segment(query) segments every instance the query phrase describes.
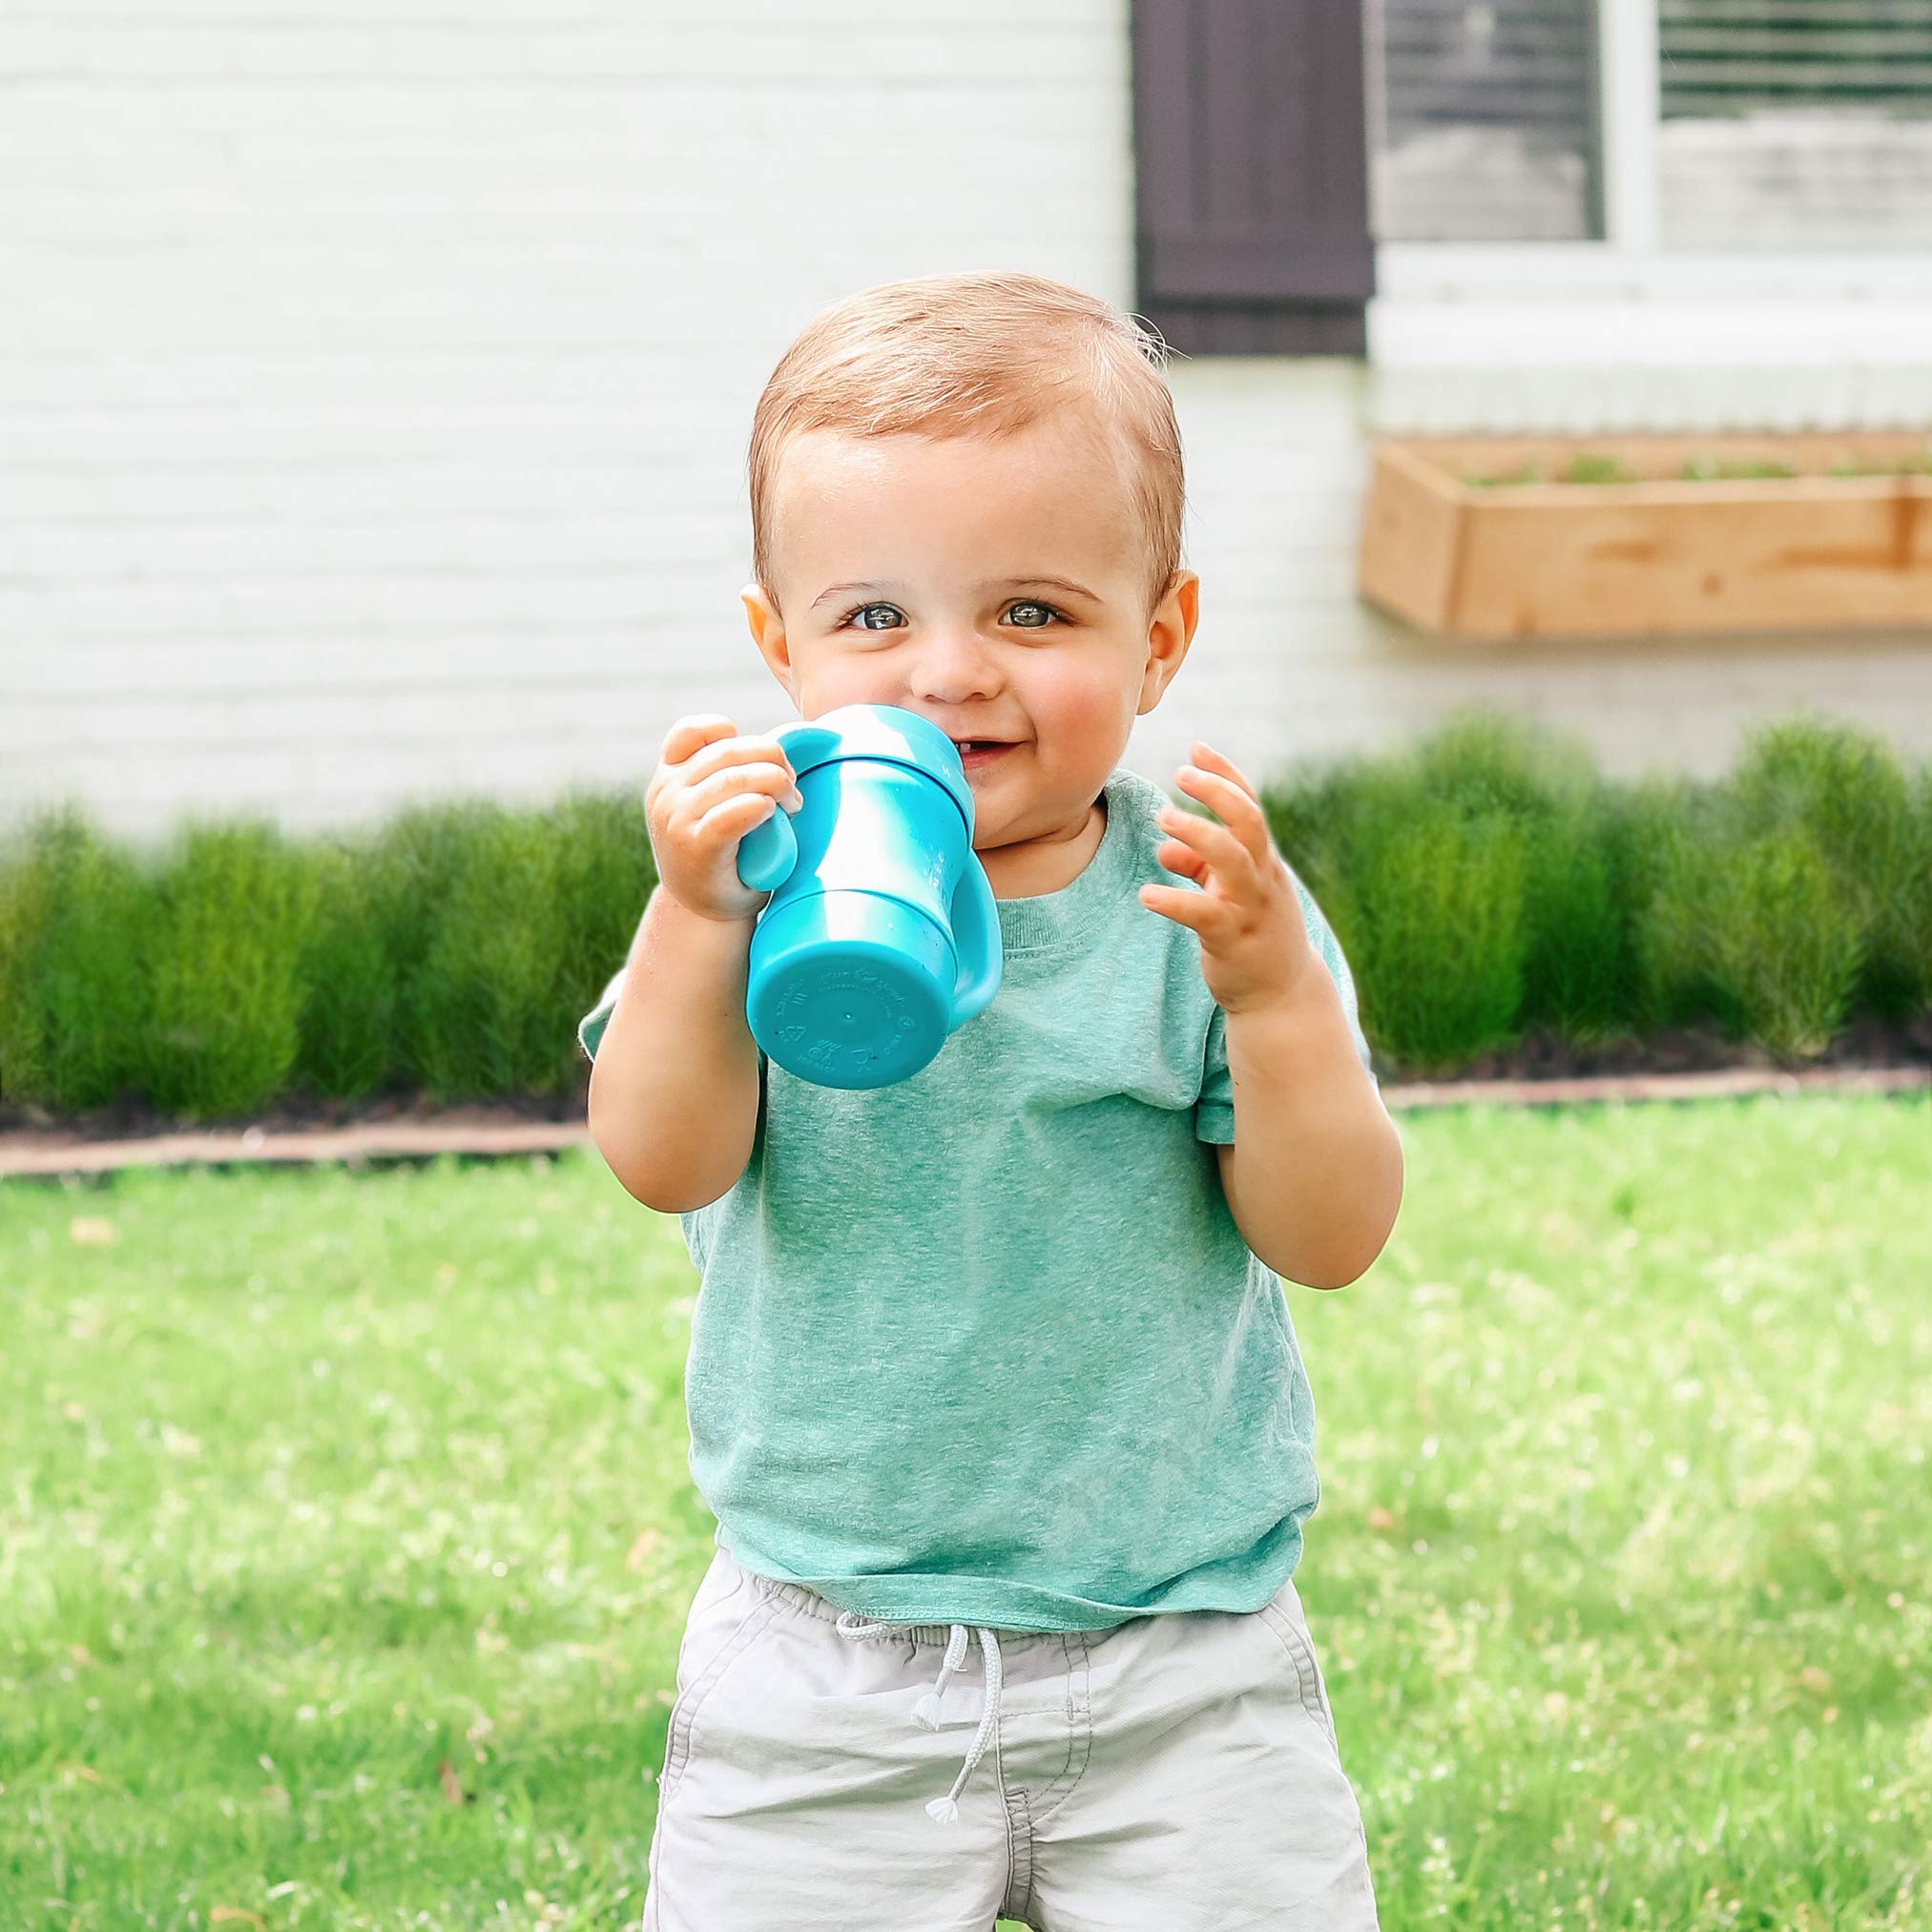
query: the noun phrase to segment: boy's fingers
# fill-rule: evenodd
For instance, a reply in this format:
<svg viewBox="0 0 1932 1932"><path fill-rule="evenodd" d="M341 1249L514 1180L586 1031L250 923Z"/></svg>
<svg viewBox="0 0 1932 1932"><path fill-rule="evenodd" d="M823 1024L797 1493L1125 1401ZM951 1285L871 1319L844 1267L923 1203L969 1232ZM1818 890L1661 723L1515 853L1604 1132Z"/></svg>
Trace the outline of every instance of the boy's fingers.
<svg viewBox="0 0 1932 1932"><path fill-rule="evenodd" d="M1258 797L1253 784L1235 763L1204 741L1195 740L1194 744L1195 761L1201 768L1211 770L1228 778L1252 797Z"/></svg>
<svg viewBox="0 0 1932 1932"><path fill-rule="evenodd" d="M1218 864L1224 871L1236 869L1239 855L1253 862L1254 854L1250 841L1226 823L1218 824L1203 817L1169 807L1172 817L1167 820L1171 835L1211 865Z"/></svg>
<svg viewBox="0 0 1932 1932"><path fill-rule="evenodd" d="M781 782L791 789L781 769L751 756L725 758L701 767L689 765L678 790L686 812L701 816L723 800L751 796L770 798L776 805L782 795L775 786Z"/></svg>
<svg viewBox="0 0 1932 1932"><path fill-rule="evenodd" d="M724 772L742 768L776 770L790 783L797 779L788 758L776 740L732 735L715 738L693 749L678 767L678 780L687 790Z"/></svg>
<svg viewBox="0 0 1932 1932"><path fill-rule="evenodd" d="M661 761L668 764L682 763L697 750L720 737L737 735L735 721L722 714L698 714L680 718L667 732L660 753Z"/></svg>
<svg viewBox="0 0 1932 1932"><path fill-rule="evenodd" d="M1198 929L1205 901L1204 894L1145 883L1140 886L1138 895L1143 905L1177 923Z"/></svg>
<svg viewBox="0 0 1932 1932"><path fill-rule="evenodd" d="M1195 766L1194 779L1182 778L1179 785L1192 796L1199 796L1222 820L1220 827L1208 827L1233 840L1252 859L1258 862L1264 858L1271 836L1258 801L1232 779Z"/></svg>

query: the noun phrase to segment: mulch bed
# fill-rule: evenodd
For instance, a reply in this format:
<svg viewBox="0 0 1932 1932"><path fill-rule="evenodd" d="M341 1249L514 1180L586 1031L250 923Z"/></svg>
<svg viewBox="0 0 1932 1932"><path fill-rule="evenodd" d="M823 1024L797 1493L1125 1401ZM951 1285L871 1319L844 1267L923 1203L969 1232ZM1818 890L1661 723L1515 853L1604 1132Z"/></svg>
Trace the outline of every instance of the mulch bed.
<svg viewBox="0 0 1932 1932"><path fill-rule="evenodd" d="M187 1122L133 1100L79 1114L58 1115L0 1102L0 1174L95 1174L130 1165L340 1160L352 1165L448 1153L485 1156L551 1153L585 1140L587 1080L571 1092L442 1106L418 1093L389 1094L355 1102L292 1098L239 1121ZM1932 1087L1932 1010L1901 1024L1859 1015L1816 1061L1784 1064L1753 1044L1728 1040L1714 1022L1582 1049L1550 1032L1531 1032L1513 1047L1478 1056L1447 1074L1423 1074L1393 1065L1378 1067L1383 1099L1391 1110L1449 1104L1566 1104L1678 1099L1755 1092L1790 1093L1818 1088L1895 1091Z"/></svg>

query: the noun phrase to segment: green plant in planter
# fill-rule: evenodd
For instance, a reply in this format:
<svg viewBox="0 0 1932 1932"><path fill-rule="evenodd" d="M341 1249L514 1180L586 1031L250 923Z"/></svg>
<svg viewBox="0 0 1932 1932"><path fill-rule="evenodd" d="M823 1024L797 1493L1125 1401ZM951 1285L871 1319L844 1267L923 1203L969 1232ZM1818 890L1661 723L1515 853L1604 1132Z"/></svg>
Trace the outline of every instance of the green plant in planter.
<svg viewBox="0 0 1932 1932"><path fill-rule="evenodd" d="M1535 460L1527 460L1511 471L1490 475L1465 474L1460 479L1469 487L1485 488L1555 482L1585 485L1623 485L1645 481L1644 474L1620 454L1585 452L1577 454L1553 477ZM1793 464L1771 458L1733 458L1699 453L1687 459L1677 473L1681 481L1776 480L1795 478L1801 473ZM1824 474L1840 477L1932 475L1932 445L1922 451L1882 460L1845 458L1828 467Z"/></svg>
<svg viewBox="0 0 1932 1932"><path fill-rule="evenodd" d="M1532 460L1526 460L1514 471L1494 475L1465 474L1461 480L1470 487L1484 488L1542 483L1548 479L1541 466Z"/></svg>
<svg viewBox="0 0 1932 1932"><path fill-rule="evenodd" d="M1582 453L1573 457L1560 478L1566 483L1584 485L1623 485L1643 481L1641 473L1621 455Z"/></svg>
<svg viewBox="0 0 1932 1932"><path fill-rule="evenodd" d="M1623 457L1613 454L1579 453L1552 479L1559 482L1583 485L1633 483L1643 481L1641 473ZM1463 482L1479 488L1541 483L1552 480L1537 461L1527 458L1515 470L1496 475L1465 475Z"/></svg>
<svg viewBox="0 0 1932 1932"><path fill-rule="evenodd" d="M1799 472L1790 464L1769 459L1725 459L1699 454L1687 460L1680 473L1683 479L1696 481L1748 480L1772 480L1795 477Z"/></svg>
<svg viewBox="0 0 1932 1932"><path fill-rule="evenodd" d="M1834 477L1903 476L1932 476L1932 444L1928 444L1924 449L1908 453L1901 457L1876 460L1857 457L1846 457L1829 467L1827 474Z"/></svg>

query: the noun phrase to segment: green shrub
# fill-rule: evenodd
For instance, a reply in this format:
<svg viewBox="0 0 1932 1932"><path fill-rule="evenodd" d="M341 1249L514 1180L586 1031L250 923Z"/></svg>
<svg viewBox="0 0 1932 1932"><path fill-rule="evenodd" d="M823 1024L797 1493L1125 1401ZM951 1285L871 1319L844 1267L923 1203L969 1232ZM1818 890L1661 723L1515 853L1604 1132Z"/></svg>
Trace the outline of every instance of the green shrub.
<svg viewBox="0 0 1932 1932"><path fill-rule="evenodd" d="M559 847L551 821L545 813L482 804L467 809L446 896L431 907L427 944L410 987L408 1009L424 1088L438 1100L518 1091L551 1092L564 1088L575 1075L578 1055L571 1029L574 1017L558 1010L565 942L559 916Z"/></svg>
<svg viewBox="0 0 1932 1932"><path fill-rule="evenodd" d="M1461 807L1432 793L1416 758L1398 758L1354 773L1334 835L1339 843L1324 906L1349 959L1360 997L1363 1029L1373 1046L1421 1071L1440 1070L1518 1036L1527 935L1524 902L1526 840L1520 823L1507 811L1465 801Z"/></svg>
<svg viewBox="0 0 1932 1932"><path fill-rule="evenodd" d="M1865 963L1855 996L1858 1004L1887 1017L1903 1017L1932 997L1932 979L1918 931L1925 894L1923 841L1905 767L1890 743L1861 725L1807 712L1753 729L1726 786L1747 832L1768 834L1795 827L1808 833L1866 943Z"/></svg>
<svg viewBox="0 0 1932 1932"><path fill-rule="evenodd" d="M435 990L425 984L426 968L439 925L486 818L496 808L474 800L407 805L382 827L366 855L369 913L389 964L396 1009L391 1078L413 1090L428 1085L422 1020L435 1003Z"/></svg>
<svg viewBox="0 0 1932 1932"><path fill-rule="evenodd" d="M1580 1042L1617 1032L1628 1009L1631 941L1619 895L1615 849L1609 837L1609 796L1582 738L1489 707L1467 707L1451 715L1422 740L1415 756L1429 799L1465 819L1496 814L1510 820L1523 841L1523 934L1522 1002L1510 1024L1514 1030L1542 1023Z"/></svg>
<svg viewBox="0 0 1932 1932"><path fill-rule="evenodd" d="M572 1038L577 1018L590 1009L613 974L623 965L656 878L642 797L630 791L575 793L566 797L556 808L558 917L562 941L558 1007Z"/></svg>
<svg viewBox="0 0 1932 1932"><path fill-rule="evenodd" d="M237 1113L258 1107L282 1091L297 1064L304 995L302 968L316 896L314 870L306 856L264 821L188 824L161 864L151 953L152 1016L144 1046L147 1094L158 1107L198 1119Z"/></svg>
<svg viewBox="0 0 1932 1932"><path fill-rule="evenodd" d="M1262 788L1275 842L1329 915L1356 974L1363 1028L1378 1050L1418 1072L1445 1072L1541 1024L1574 1043L1712 1020L1787 1057L1817 1053L1856 1007L1907 1016L1932 999L1932 763L1910 776L1889 747L1863 730L1803 715L1757 730L1727 780L1655 776L1608 784L1580 742L1521 717L1477 706L1456 713L1409 750L1305 764ZM263 823L194 826L158 866L139 862L72 808L27 822L0 846L0 1090L10 1101L77 1112L135 1090L159 1106L200 1116L243 1111L291 1088L347 1100L395 1086L446 1098L565 1091L583 1078L573 1027L623 959L655 879L644 812L634 790L573 792L546 809L512 810L482 800L406 807L379 829L287 842Z"/></svg>
<svg viewBox="0 0 1932 1932"><path fill-rule="evenodd" d="M1710 916L1705 901L1712 870L1721 860L1716 816L1709 787L1684 775L1650 775L1628 781L1617 802L1610 829L1626 917L1634 943L1630 1020L1639 1033L1687 1026L1706 1018L1726 1018L1732 1009L1713 975L1706 941Z"/></svg>
<svg viewBox="0 0 1932 1932"><path fill-rule="evenodd" d="M1866 948L1855 909L1813 836L1798 827L1743 837L1716 872L1712 903L1712 972L1735 1005L1734 1037L1751 1036L1780 1058L1810 1057L1822 1053L1848 1015Z"/></svg>
<svg viewBox="0 0 1932 1932"><path fill-rule="evenodd" d="M1821 1052L1849 1013L1868 947L1855 904L1811 830L1792 820L1764 830L1747 800L1727 788L1702 788L1694 798L1658 786L1653 799L1674 795L1673 802L1647 819L1644 864L1654 885L1641 917L1648 979L1642 1019L1655 1026L1713 1015L1733 1038L1752 1037L1780 1058L1805 1057Z"/></svg>
<svg viewBox="0 0 1932 1932"><path fill-rule="evenodd" d="M301 966L304 999L295 1080L313 1094L343 1099L363 1097L384 1086L400 1057L398 966L380 894L374 840L324 837L313 849L317 906Z"/></svg>
<svg viewBox="0 0 1932 1932"><path fill-rule="evenodd" d="M113 1102L141 1079L151 1001L153 897L151 883L131 853L104 839L80 808L72 805L34 817L15 831L0 870L0 1092L12 1102L79 1112Z"/></svg>
<svg viewBox="0 0 1932 1932"><path fill-rule="evenodd" d="M1349 942L1337 922L1342 915L1332 904L1347 861L1341 833L1344 812L1371 766L1361 754L1353 754L1309 763L1259 783L1260 802L1277 848L1331 919L1346 952Z"/></svg>
<svg viewBox="0 0 1932 1932"><path fill-rule="evenodd" d="M1920 769L1913 790L1913 853L1903 918L1905 954L1912 976L1921 989L1919 1007L1932 1006L1932 759Z"/></svg>
<svg viewBox="0 0 1932 1932"><path fill-rule="evenodd" d="M1358 977L1372 986L1381 1039L1397 1059L1424 1072L1443 1071L1472 1056L1519 1037L1523 956L1523 842L1520 831L1503 817L1462 821L1441 814L1392 826L1378 854L1379 899L1359 901L1363 937Z"/></svg>

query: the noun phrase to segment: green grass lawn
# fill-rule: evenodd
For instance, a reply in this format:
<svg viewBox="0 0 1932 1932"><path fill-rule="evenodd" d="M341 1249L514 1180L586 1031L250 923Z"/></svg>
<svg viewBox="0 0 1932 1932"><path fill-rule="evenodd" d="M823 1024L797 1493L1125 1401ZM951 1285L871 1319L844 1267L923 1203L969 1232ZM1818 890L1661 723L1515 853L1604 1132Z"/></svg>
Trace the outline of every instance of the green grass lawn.
<svg viewBox="0 0 1932 1932"><path fill-rule="evenodd" d="M687 1478L680 1378L696 1283L674 1222L637 1207L588 1153L558 1161L372 1172L131 1174L102 1186L0 1185L0 1928L634 1926L682 1614L711 1550L711 1521ZM1344 1760L1361 1793L1384 1926L1874 1928L1932 1925L1932 1108L1922 1095L1404 1114L1408 1195L1392 1243L1367 1278L1335 1296L1289 1289L1319 1413L1323 1494L1297 1577L1330 1681Z"/></svg>

